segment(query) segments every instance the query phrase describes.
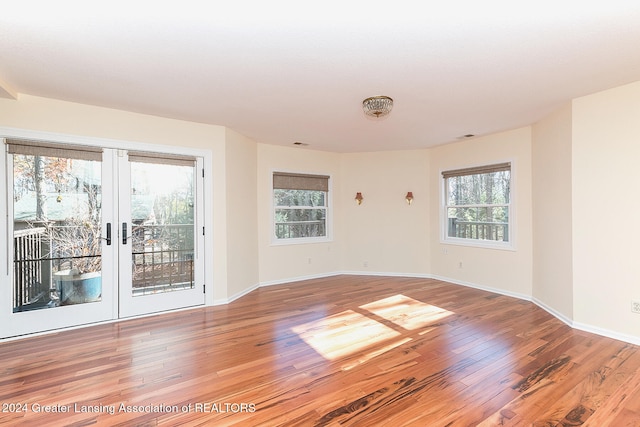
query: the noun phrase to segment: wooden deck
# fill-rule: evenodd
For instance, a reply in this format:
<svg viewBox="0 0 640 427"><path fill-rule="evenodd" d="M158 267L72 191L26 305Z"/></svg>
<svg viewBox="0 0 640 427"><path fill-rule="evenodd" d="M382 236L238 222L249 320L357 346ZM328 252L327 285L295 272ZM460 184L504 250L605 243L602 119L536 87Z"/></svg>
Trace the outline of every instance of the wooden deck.
<svg viewBox="0 0 640 427"><path fill-rule="evenodd" d="M640 352L637 346L572 329L532 303L430 279L353 276L338 276L259 289L228 305L165 314L0 343L0 425L84 425L281 426L322 426L327 425L384 426L640 426Z"/></svg>

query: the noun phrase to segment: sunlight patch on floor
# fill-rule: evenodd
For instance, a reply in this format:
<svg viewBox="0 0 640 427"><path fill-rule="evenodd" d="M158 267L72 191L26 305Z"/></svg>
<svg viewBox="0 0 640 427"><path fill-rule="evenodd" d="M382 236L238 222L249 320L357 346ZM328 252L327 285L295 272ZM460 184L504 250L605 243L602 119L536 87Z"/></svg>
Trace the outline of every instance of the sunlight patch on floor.
<svg viewBox="0 0 640 427"><path fill-rule="evenodd" d="M391 296L359 307L370 312L408 330L413 330L424 327L452 314L450 311L414 299L401 294Z"/></svg>
<svg viewBox="0 0 640 427"><path fill-rule="evenodd" d="M359 313L353 310L347 310L337 314L293 327L291 331L295 333L324 358L328 360L336 360L340 358L349 358L341 368L346 370L363 363L405 343L411 341L410 337L402 337L402 330L411 331L425 327L454 313L447 310L399 294L360 306L365 313ZM385 319L398 327L386 326L380 319Z"/></svg>
<svg viewBox="0 0 640 427"><path fill-rule="evenodd" d="M309 345L325 358L329 360L334 360L360 352L366 354L365 350L370 347L378 345L399 336L401 334L375 320L351 310L347 310L338 314L297 326L291 329L297 334ZM371 357L375 357L379 352L370 352Z"/></svg>

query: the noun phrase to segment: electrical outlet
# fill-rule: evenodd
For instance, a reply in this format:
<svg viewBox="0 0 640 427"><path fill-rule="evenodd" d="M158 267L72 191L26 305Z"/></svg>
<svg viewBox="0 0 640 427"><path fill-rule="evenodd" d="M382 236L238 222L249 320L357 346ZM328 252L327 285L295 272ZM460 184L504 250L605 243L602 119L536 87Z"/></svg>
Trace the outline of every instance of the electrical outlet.
<svg viewBox="0 0 640 427"><path fill-rule="evenodd" d="M458 265L458 268L461 269L463 268L463 263L461 260Z"/></svg>
<svg viewBox="0 0 640 427"><path fill-rule="evenodd" d="M632 300L631 307L631 311L634 313L640 314L640 300Z"/></svg>
<svg viewBox="0 0 640 427"><path fill-rule="evenodd" d="M363 261L363 267L368 267L368 261L364 260L366 261Z"/></svg>
<svg viewBox="0 0 640 427"><path fill-rule="evenodd" d="M310 256L308 259L308 264L311 264L312 262L312 260Z"/></svg>

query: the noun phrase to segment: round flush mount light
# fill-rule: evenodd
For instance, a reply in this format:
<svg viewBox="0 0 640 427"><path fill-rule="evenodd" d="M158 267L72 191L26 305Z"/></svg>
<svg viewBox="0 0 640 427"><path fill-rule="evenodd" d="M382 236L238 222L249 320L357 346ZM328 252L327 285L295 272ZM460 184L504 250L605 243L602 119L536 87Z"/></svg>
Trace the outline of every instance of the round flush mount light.
<svg viewBox="0 0 640 427"><path fill-rule="evenodd" d="M373 96L375 97L370 97L363 100L363 110L366 115L372 117L376 118L380 118L388 115L391 111L393 107L393 99L387 96Z"/></svg>

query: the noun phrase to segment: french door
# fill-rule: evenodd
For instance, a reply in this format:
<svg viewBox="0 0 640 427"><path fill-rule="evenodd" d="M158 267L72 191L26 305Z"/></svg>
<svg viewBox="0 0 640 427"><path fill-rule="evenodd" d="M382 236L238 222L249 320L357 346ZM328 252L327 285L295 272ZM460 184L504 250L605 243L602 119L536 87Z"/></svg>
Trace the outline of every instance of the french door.
<svg viewBox="0 0 640 427"><path fill-rule="evenodd" d="M5 157L7 187L7 282L0 291L2 309L0 338L204 304L204 239L202 232L203 201L202 174L202 160L197 157L15 139L7 139Z"/></svg>
<svg viewBox="0 0 640 427"><path fill-rule="evenodd" d="M119 244L121 249L119 253L119 316L124 317L196 305L204 303L202 256L204 249L200 219L202 215L202 197L198 195L202 190L201 175L196 173L202 166L200 159L130 151L119 157Z"/></svg>

